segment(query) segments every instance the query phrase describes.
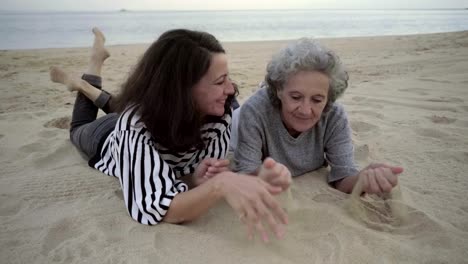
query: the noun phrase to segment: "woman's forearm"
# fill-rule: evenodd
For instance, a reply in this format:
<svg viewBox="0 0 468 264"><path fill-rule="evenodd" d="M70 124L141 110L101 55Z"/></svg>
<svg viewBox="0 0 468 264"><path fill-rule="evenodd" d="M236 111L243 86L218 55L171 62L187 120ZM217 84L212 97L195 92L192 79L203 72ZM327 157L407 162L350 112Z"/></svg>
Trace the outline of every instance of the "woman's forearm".
<svg viewBox="0 0 468 264"><path fill-rule="evenodd" d="M166 214L163 220L164 222L175 223L180 223L196 219L204 213L223 197L222 191L223 177L229 177L231 172L224 172L201 185L186 192L180 193L174 197Z"/></svg>
<svg viewBox="0 0 468 264"><path fill-rule="evenodd" d="M351 193L357 181L358 177L358 175L352 175L354 176L350 176L343 178L344 179L338 181L335 185L336 189L337 189L345 193Z"/></svg>

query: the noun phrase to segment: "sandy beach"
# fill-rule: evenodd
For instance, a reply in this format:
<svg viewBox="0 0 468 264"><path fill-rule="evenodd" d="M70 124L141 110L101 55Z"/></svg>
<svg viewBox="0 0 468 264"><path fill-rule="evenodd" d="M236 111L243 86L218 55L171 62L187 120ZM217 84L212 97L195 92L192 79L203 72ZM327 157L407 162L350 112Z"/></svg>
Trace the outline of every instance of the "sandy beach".
<svg viewBox="0 0 468 264"><path fill-rule="evenodd" d="M132 220L126 212L118 180L90 168L68 140L68 128L75 95L49 80L48 68L52 65L60 65L77 76L85 69L89 54L88 48L78 48L0 51L0 263L288 263L467 263L468 257L468 31L462 32L404 36L323 39L319 41L335 50L349 70L350 86L341 100L350 116L357 164L364 166L371 162L383 161L404 167L405 171L400 178L400 189L387 199L372 197L355 199L330 187L324 182L328 170L324 169L294 178L290 198L286 195L278 197L288 211L290 220L285 238L265 244L258 239L249 242L244 227L230 208L223 201L196 221L182 225L162 224L155 226L144 226ZM272 54L285 45L287 41L223 43L230 57L231 76L240 86L240 102L245 101L256 89L264 75L266 64ZM103 68L104 89L116 93L131 68L148 45L109 46L110 56ZM393 211L392 202L406 213L402 218ZM354 208L360 208L360 213L356 215Z"/></svg>

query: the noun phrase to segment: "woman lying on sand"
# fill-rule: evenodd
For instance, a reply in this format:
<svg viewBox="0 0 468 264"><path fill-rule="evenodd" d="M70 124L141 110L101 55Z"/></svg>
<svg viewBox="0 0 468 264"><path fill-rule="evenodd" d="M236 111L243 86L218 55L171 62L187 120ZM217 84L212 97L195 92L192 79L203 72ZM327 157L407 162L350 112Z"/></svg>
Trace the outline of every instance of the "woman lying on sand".
<svg viewBox="0 0 468 264"><path fill-rule="evenodd" d="M390 192L397 183L397 175L402 172L403 168L380 164L372 164L360 171L355 167L350 127L344 107L334 101L343 94L348 84L348 75L338 57L332 51L306 38L292 43L273 57L267 67L266 81L260 84L260 89L243 104L241 108L234 113L232 142L232 146L235 150L234 159L234 170L244 173L255 174L259 172L265 157L271 157L289 168L294 177L317 169L328 164L332 168L328 177L328 182L339 190L347 193L351 192L358 179L362 182L362 192L377 194ZM266 179L275 186L277 178Z"/></svg>
<svg viewBox="0 0 468 264"><path fill-rule="evenodd" d="M255 230L267 241L266 224L279 237L283 237L287 216L273 196L283 191L282 187L275 187L256 177L244 174L236 174L228 170L229 163L225 158L230 138L231 106L236 90L229 77L227 58L224 50L216 38L207 33L187 30L174 30L164 33L146 51L124 85L119 98L115 98L101 89L101 68L109 53L104 47L105 37L96 27L93 31L95 38L90 61L82 80L74 79L57 67L51 67L51 81L65 84L69 90L78 92L73 111L70 133L71 142L88 157L90 166L119 179L128 212L132 218L142 224L153 225L160 222L179 223L192 220L203 214L219 200L224 199L236 212L247 226L250 238ZM284 166L271 160L265 163L264 176L290 180L290 173ZM96 120L98 108L108 114Z"/></svg>

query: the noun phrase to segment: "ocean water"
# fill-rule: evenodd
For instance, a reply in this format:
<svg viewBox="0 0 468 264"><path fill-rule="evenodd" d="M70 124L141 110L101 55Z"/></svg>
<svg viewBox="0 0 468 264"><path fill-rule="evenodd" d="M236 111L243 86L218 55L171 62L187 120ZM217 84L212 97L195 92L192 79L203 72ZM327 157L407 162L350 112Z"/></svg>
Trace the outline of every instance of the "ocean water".
<svg viewBox="0 0 468 264"><path fill-rule="evenodd" d="M106 35L108 44L119 44L150 43L166 30L176 28L185 28L208 31L222 41L248 41L294 39L302 37L340 37L417 34L468 30L468 10L458 10L293 10L261 11L163 11L141 12L43 12L39 13L25 12L0 12L0 49L23 49L61 47L82 47L89 46L92 40L91 28L98 25Z"/></svg>

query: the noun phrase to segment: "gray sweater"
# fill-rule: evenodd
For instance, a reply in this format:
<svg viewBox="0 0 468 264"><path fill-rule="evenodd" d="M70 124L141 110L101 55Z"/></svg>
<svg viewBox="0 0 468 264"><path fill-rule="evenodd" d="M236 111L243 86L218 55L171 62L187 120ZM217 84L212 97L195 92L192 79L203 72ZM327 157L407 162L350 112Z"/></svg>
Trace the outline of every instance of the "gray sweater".
<svg viewBox="0 0 468 264"><path fill-rule="evenodd" d="M328 182L333 182L348 176L356 175L358 171L354 163L353 147L351 135L351 131L346 113L342 105L335 102L328 113L323 113L321 119L314 127L295 138L290 135L282 122L279 109L273 107L268 97L266 89L260 89L243 104L240 110L240 114L234 117L231 143L235 143L234 164L234 170L245 173L251 173L256 171L266 157L271 157L289 168L293 177L315 170L328 164L332 168L328 177ZM238 128L234 127L238 121Z"/></svg>

